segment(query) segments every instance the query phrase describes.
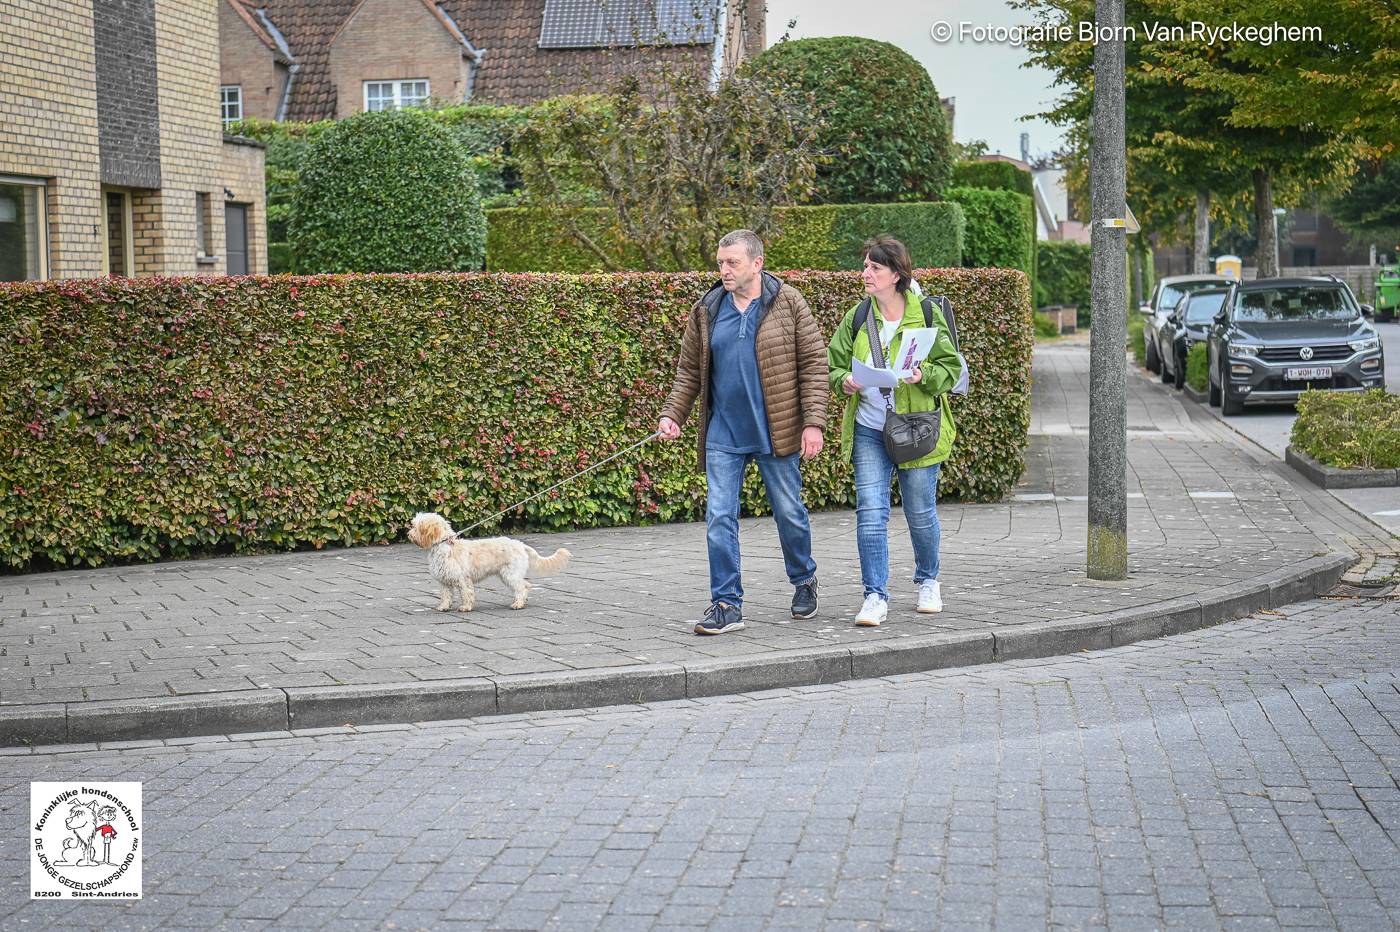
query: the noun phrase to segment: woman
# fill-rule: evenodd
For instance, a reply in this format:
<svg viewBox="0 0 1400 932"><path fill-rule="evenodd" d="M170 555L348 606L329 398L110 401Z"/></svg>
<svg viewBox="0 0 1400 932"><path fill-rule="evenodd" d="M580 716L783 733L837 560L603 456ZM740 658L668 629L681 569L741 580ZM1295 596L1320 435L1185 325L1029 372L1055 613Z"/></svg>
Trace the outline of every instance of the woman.
<svg viewBox="0 0 1400 932"><path fill-rule="evenodd" d="M854 464L857 495L857 538L865 600L854 622L861 626L877 626L887 618L889 564L887 530L891 504L891 473L897 473L903 508L915 554L915 582L919 587L917 611L932 614L943 610L938 578L940 529L936 508L937 481L942 462L948 457L956 433L946 397L960 374L960 361L937 303L929 302L937 338L927 358L893 390L893 408L900 413L941 410L941 429L935 450L920 459L896 466L888 457L882 437L887 408L881 389L859 385L852 377L853 357L874 366L867 326L852 333L857 308L850 309L837 329L827 349L831 387L847 396L842 425L842 448ZM863 280L887 368L893 369L904 331L926 326L919 293L911 291L912 265L906 246L884 234L864 243Z"/></svg>

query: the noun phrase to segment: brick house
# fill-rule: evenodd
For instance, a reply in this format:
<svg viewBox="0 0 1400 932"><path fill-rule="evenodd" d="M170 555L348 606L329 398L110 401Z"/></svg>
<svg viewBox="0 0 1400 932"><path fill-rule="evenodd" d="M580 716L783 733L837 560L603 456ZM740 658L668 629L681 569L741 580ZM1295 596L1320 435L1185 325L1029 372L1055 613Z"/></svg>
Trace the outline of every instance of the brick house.
<svg viewBox="0 0 1400 932"><path fill-rule="evenodd" d="M226 136L211 102L218 99L218 0L9 0L0 16L0 252L0 280L258 272L266 270L263 150L259 144Z"/></svg>
<svg viewBox="0 0 1400 932"><path fill-rule="evenodd" d="M765 45L763 0L574 0L219 0L222 114L226 121L244 117L300 121L342 118L361 111L433 102L532 103L557 94L590 90L614 70L641 60L692 67L700 74L724 74Z"/></svg>

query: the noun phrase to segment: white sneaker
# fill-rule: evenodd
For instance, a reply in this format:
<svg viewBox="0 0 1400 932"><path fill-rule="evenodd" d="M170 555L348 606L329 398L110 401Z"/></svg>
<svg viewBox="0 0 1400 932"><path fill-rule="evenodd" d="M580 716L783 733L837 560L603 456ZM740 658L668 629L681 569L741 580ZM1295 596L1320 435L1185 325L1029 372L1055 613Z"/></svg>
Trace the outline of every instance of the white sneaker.
<svg viewBox="0 0 1400 932"><path fill-rule="evenodd" d="M866 597L861 609L855 619L855 625L860 626L878 626L886 619L888 610L887 601L877 594L873 593Z"/></svg>
<svg viewBox="0 0 1400 932"><path fill-rule="evenodd" d="M920 585L917 608L917 612L927 614L940 613L943 609L943 603L941 598L940 583L936 580L929 580Z"/></svg>

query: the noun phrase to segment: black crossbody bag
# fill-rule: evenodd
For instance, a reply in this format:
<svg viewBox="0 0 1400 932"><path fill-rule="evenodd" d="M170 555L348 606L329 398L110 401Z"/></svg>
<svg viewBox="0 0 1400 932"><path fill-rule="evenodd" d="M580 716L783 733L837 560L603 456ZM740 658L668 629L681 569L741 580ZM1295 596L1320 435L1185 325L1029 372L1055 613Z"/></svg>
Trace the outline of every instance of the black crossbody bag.
<svg viewBox="0 0 1400 932"><path fill-rule="evenodd" d="M902 414L895 411L893 404L893 389L880 388L887 407L887 411L883 434L885 448L891 461L897 465L913 462L929 454L936 448L940 436L942 398L933 411ZM873 314L866 314L866 327L871 349L871 356L876 368L887 368L886 362Z"/></svg>

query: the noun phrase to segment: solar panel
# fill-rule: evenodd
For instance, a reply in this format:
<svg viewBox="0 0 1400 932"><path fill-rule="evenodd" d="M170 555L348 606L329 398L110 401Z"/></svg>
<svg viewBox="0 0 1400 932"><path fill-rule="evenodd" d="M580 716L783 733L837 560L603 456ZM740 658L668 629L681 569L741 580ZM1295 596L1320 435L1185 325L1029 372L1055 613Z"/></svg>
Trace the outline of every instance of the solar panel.
<svg viewBox="0 0 1400 932"><path fill-rule="evenodd" d="M714 40L717 4L708 0L547 0L538 44L540 48L590 48L647 44L662 45L707 44Z"/></svg>

